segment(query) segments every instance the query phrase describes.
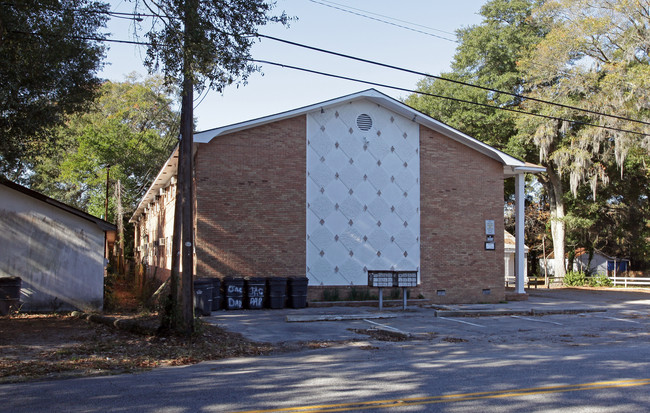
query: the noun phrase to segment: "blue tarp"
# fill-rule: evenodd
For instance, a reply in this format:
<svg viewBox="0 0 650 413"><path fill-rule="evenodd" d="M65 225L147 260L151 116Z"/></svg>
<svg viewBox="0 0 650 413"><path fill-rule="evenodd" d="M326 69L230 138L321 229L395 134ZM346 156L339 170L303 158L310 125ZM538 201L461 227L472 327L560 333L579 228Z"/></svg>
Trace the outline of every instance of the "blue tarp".
<svg viewBox="0 0 650 413"><path fill-rule="evenodd" d="M616 261L616 272L623 272L627 271L627 269L628 261L623 260L625 261ZM607 260L607 270L613 272L614 270L614 265L615 261L611 260Z"/></svg>

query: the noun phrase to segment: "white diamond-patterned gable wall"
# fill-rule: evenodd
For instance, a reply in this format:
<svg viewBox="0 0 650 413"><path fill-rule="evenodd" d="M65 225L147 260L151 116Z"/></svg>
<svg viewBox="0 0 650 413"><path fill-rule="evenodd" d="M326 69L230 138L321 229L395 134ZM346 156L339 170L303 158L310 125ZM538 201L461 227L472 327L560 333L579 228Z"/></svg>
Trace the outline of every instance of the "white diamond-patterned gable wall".
<svg viewBox="0 0 650 413"><path fill-rule="evenodd" d="M353 101L325 110L307 114L307 245L306 270L311 285L367 285L367 270L420 270L420 201L419 124L368 101Z"/></svg>

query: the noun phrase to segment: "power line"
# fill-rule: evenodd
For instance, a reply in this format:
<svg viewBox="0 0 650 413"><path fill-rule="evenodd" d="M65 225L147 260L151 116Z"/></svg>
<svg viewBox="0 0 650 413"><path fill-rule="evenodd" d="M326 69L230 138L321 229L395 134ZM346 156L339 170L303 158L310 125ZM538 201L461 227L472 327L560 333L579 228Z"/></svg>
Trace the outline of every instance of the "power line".
<svg viewBox="0 0 650 413"><path fill-rule="evenodd" d="M319 75L381 87L427 96L449 100L456 102L461 103L522 114L558 121L595 127L614 131L634 134L642 136L647 136L645 133L624 129L600 125L582 121L563 118L555 116L547 115L510 108L470 101L462 99L415 90L376 82L323 72L319 71L280 63L264 60L251 59L252 62L264 64L268 64Z"/></svg>
<svg viewBox="0 0 650 413"><path fill-rule="evenodd" d="M494 109L559 121L605 129L620 132L629 133L642 136L648 136L645 133L586 122L558 117L493 105L465 100L457 98L410 89L339 75L319 71L265 60L249 59L252 62L273 65L319 75L381 87L438 98L444 99L467 104ZM151 43L81 36L68 36L75 39L129 44L138 45L151 45ZM389 65L368 61L369 63L414 73L419 73L408 69L402 69ZM650 123L621 117L614 115L603 114L603 115L639 123L650 124ZM535 100L545 103L572 108L567 106L532 98L530 100ZM12 33L19 33L27 35L39 35L34 33L12 31ZM595 113L584 109L574 108L576 110ZM349 56L356 60L366 61L364 59ZM269 36L259 35L261 37L276 39ZM339 53L326 51L328 53L339 55ZM310 48L312 46L303 46ZM295 42L284 41L291 43Z"/></svg>
<svg viewBox="0 0 650 413"><path fill-rule="evenodd" d="M422 25L415 23L380 14L365 10L356 8L331 1L327 0L320 0L321 2L326 3L332 4L348 9L354 10L368 14L370 14L381 17L419 27L447 34L454 36L456 35L455 33L438 29L428 26ZM308 0L316 3L320 3L314 0Z"/></svg>
<svg viewBox="0 0 650 413"><path fill-rule="evenodd" d="M496 89L473 84L430 74L375 61L324 49L299 43L275 37L261 34L257 34L258 37L265 38L287 44L311 50L365 63L426 77L470 87L476 88L494 93L503 94L520 99L534 101L540 103L583 112L595 115L613 118L626 121L650 125L650 122L643 121L595 111L545 100Z"/></svg>
<svg viewBox="0 0 650 413"><path fill-rule="evenodd" d="M341 53L299 43L271 36L256 33L249 36L264 38L307 49L340 57L404 72L464 86L471 87L494 93L506 95L520 99L527 100L571 110L578 111L594 115L612 118L624 121L650 125L650 122L643 121L625 117L591 110L541 99L483 86L430 74L375 61ZM88 40L105 41L110 41L119 43L150 46L150 43L123 41L125 40L105 40L88 38ZM122 15L128 15L136 17L142 16L147 17L162 17L154 14L141 14L119 13ZM222 33L226 35L232 34L224 31ZM96 11L99 13L113 13L111 12L106 12ZM311 2L319 3L315 0L310 0ZM7 4L12 5L12 3L0 3L1 4ZM323 3L320 4L328 5Z"/></svg>
<svg viewBox="0 0 650 413"><path fill-rule="evenodd" d="M372 14L397 21L422 27L429 29L449 33L443 31L428 27L415 24L370 12L346 6L338 7L336 6L342 6L337 3L329 2L332 4L328 4L320 1L312 0L308 0L313 3L318 4L361 17L397 27L444 40L456 43L458 43L458 40L448 38L413 28L377 18L361 13L353 11L351 10L357 10Z"/></svg>

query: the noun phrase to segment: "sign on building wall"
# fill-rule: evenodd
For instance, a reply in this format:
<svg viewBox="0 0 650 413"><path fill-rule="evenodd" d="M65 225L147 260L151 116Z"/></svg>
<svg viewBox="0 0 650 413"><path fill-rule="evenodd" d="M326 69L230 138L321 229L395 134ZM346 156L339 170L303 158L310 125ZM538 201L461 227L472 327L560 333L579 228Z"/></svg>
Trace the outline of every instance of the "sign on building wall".
<svg viewBox="0 0 650 413"><path fill-rule="evenodd" d="M488 250L495 250L495 243L494 239L495 233L495 221L493 220L485 220L485 230L486 236L485 249Z"/></svg>
<svg viewBox="0 0 650 413"><path fill-rule="evenodd" d="M367 269L404 270L420 269L420 239L419 124L369 102L351 102L326 110L312 113L307 116L307 274L311 285L367 285Z"/></svg>

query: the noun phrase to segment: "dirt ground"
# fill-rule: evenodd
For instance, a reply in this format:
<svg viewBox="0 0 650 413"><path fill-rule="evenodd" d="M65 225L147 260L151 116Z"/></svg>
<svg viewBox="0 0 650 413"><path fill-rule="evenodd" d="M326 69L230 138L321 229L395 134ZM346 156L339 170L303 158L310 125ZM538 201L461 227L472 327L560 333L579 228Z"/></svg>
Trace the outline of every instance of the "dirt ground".
<svg viewBox="0 0 650 413"><path fill-rule="evenodd" d="M191 340L185 337L145 335L131 333L68 315L18 315L0 317L0 383L25 381L37 379L113 374L142 371L160 366L191 364L206 360L212 360L237 356L267 354L275 349L270 345L250 342L239 335L224 331L215 326L200 324L196 335ZM144 323L155 321L155 316L139 316Z"/></svg>
<svg viewBox="0 0 650 413"><path fill-rule="evenodd" d="M166 365L181 365L238 356L266 354L279 349L268 344L252 342L235 333L228 332L216 326L197 321L196 332L191 338L166 334L152 334L160 323L158 315L142 310L127 285L118 285L114 290L117 312L105 316L130 321L144 328L138 334L96 322L71 314L16 314L0 317L0 383L28 381L33 380L136 372Z"/></svg>
<svg viewBox="0 0 650 413"><path fill-rule="evenodd" d="M161 366L193 364L202 361L296 350L302 348L318 348L335 344L324 342L302 343L292 346L253 342L236 333L226 331L215 325L198 322L196 334L191 338L169 335L133 333L91 321L69 314L16 314L11 316L0 317L0 383L84 376L128 373L146 370ZM551 290L555 299L563 299L585 301L587 296L603 305L614 306L622 301L650 297L646 290L637 292L608 289L574 289ZM106 316L131 320L152 330L159 324L158 315L137 309L138 304L128 292L120 291L118 295L121 311ZM388 336L376 337L376 331L359 331L360 336L368 335L377 340L394 341L404 339ZM532 290L530 294L548 294L548 290Z"/></svg>

